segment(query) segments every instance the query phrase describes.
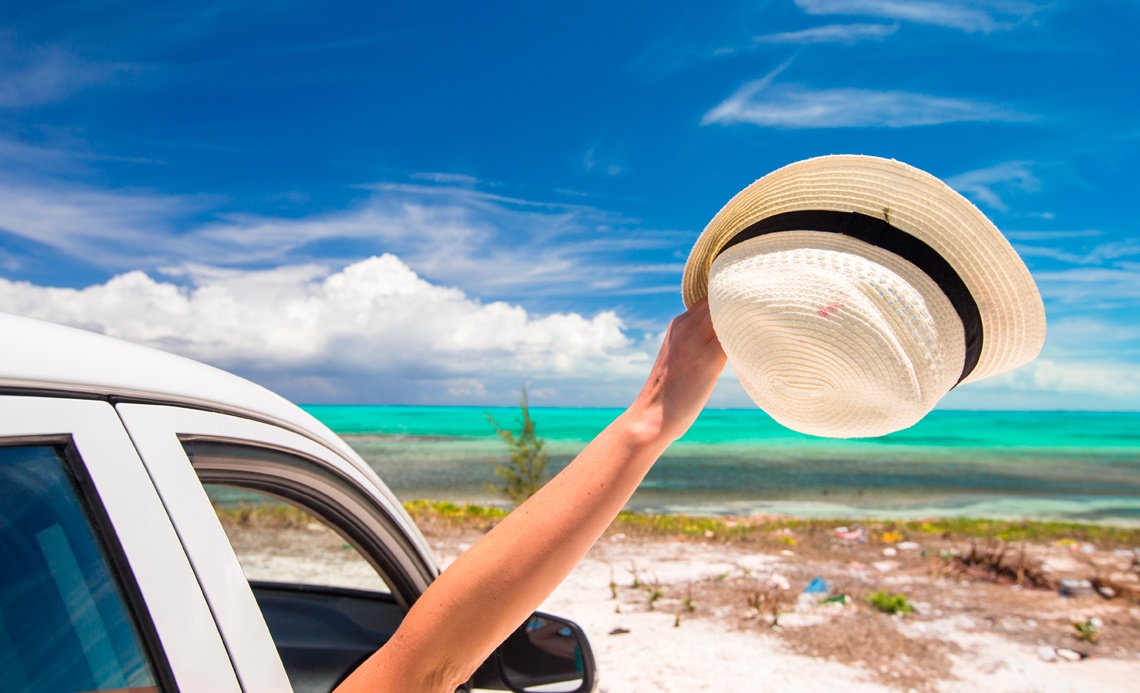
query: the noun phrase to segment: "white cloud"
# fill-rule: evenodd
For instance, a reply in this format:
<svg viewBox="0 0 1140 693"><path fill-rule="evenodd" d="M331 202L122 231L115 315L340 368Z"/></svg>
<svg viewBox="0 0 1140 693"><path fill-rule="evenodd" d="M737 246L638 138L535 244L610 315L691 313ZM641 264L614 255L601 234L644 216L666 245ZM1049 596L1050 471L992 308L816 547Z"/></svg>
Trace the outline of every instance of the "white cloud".
<svg viewBox="0 0 1140 693"><path fill-rule="evenodd" d="M943 408L1051 410L1113 410L1134 411L1140 408L1140 364L1110 361L1059 360L1040 358L1016 370L964 386L951 392L943 402Z"/></svg>
<svg viewBox="0 0 1140 693"><path fill-rule="evenodd" d="M882 39L895 33L899 25L877 24L833 24L796 31L775 33L753 37L754 43L799 44L834 43L849 44L868 39Z"/></svg>
<svg viewBox="0 0 1140 693"><path fill-rule="evenodd" d="M947 178L946 183L964 195L991 208L1004 212L1010 209L1002 199L998 191L1010 189L1026 192L1038 192L1041 188L1040 180L1036 178L1030 170L1032 162L1020 161L1011 161L987 168L968 172Z"/></svg>
<svg viewBox="0 0 1140 693"><path fill-rule="evenodd" d="M944 408L1051 410L1140 410L1140 328L1128 321L1114 321L1111 315L1094 316L1085 312L1057 317L1058 311L1054 308L1050 313L1045 345L1039 358L1013 371L955 389L944 399Z"/></svg>
<svg viewBox="0 0 1140 693"><path fill-rule="evenodd" d="M970 32L988 32L1011 28L1040 9L1031 3L1017 0L800 0L795 0L797 6L810 15L837 15L870 16L944 27Z"/></svg>
<svg viewBox="0 0 1140 693"><path fill-rule="evenodd" d="M454 401L485 400L489 393L514 392L527 379L567 383L566 391L601 389L608 396L601 402L616 403L633 396L652 361L652 353L626 335L624 322L609 310L588 318L576 313L533 314L514 304L476 301L462 291L426 282L395 256L385 255L360 261L336 271L313 265L258 271L223 270L201 266L193 268L193 286L188 288L158 281L140 271L117 275L105 283L79 289L49 288L0 279L0 310L71 325L160 348L304 391L288 393L303 400L305 394L344 401L399 401L407 392ZM370 398L358 388L375 388ZM345 390L336 384L356 381Z"/></svg>
<svg viewBox="0 0 1140 693"><path fill-rule="evenodd" d="M767 127L791 129L815 128L884 127L896 128L934 125L958 122L1026 121L1029 117L998 105L983 102L898 91L878 91L848 88L830 89L814 89L798 85L772 84L774 76L781 71L782 67L764 78L748 83L727 99L706 113L701 121L701 125L746 123Z"/></svg>

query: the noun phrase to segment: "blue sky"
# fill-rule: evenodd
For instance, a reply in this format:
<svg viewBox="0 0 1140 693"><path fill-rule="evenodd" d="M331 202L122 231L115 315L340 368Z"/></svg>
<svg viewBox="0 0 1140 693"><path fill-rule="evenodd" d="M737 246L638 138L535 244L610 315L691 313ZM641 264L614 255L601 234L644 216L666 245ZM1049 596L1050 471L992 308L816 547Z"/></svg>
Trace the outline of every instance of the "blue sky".
<svg viewBox="0 0 1140 693"><path fill-rule="evenodd" d="M791 161L834 152L894 157L942 177L986 212L1023 255L1044 296L1051 329L1041 359L1020 371L951 392L945 407L1140 409L1140 214L1134 203L1140 160L1138 5L1131 1L773 0L717 3L452 3L22 2L0 8L0 309L73 324L175 351L237 371L300 401L510 404L525 381L538 404L623 405L636 393L668 319L681 309L679 285L684 259L701 228L733 194L756 178ZM713 396L715 406L745 406L749 402L730 373Z"/></svg>

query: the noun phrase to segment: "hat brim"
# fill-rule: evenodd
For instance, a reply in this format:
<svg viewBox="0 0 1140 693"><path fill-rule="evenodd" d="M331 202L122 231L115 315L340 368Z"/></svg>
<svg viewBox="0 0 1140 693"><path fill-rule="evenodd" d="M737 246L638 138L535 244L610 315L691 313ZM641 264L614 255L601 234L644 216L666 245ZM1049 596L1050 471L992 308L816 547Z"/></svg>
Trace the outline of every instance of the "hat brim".
<svg viewBox="0 0 1140 693"><path fill-rule="evenodd" d="M682 294L687 308L707 296L709 269L724 246L743 230L764 219L787 212L810 211L856 212L880 219L924 242L946 259L961 278L978 305L985 338L977 365L962 382L973 382L1017 367L1037 357L1045 338L1045 313L1039 292L1023 261L997 228L975 206L936 177L897 161L868 156L834 155L796 162L764 176L734 196L706 226L689 255L683 275Z"/></svg>

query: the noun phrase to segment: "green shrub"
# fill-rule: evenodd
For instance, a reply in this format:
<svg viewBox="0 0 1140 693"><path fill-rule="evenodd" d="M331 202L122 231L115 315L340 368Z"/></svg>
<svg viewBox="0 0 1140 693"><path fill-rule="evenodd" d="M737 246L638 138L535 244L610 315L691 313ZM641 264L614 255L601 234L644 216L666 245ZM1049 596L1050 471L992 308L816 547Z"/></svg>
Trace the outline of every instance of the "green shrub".
<svg viewBox="0 0 1140 693"><path fill-rule="evenodd" d="M890 593L885 590L881 590L868 597L868 602L875 608L881 612L893 615L896 614L905 614L913 612L913 607L905 595Z"/></svg>
<svg viewBox="0 0 1140 693"><path fill-rule="evenodd" d="M535 423L529 414L527 391L524 386L520 402L521 416L521 429L517 435L511 430L503 428L492 415L487 414L487 419L510 450L509 461L494 461L494 471L501 481L492 487L507 496L512 502L519 504L531 497L545 482L543 478L548 458L545 448L545 440L537 437L535 431Z"/></svg>

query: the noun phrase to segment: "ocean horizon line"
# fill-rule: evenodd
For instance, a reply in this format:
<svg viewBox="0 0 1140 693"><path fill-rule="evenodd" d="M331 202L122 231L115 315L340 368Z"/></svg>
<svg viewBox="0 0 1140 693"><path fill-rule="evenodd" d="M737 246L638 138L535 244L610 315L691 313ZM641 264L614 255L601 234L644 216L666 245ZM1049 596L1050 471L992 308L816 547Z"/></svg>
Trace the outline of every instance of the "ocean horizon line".
<svg viewBox="0 0 1140 693"><path fill-rule="evenodd" d="M1019 409L1012 408L982 409L947 408L937 407L926 415L940 413L961 413L982 414L987 413L1006 414L1010 413L1021 414L1135 414L1140 416L1140 408L1134 409ZM380 404L358 403L297 403L302 409L334 407L388 408L459 409L519 409L519 404L491 404L483 405L461 404ZM537 410L624 411L629 406L583 406L528 404L528 409ZM755 412L770 417L765 411L756 407L719 407L705 406L702 411L729 412Z"/></svg>

